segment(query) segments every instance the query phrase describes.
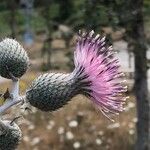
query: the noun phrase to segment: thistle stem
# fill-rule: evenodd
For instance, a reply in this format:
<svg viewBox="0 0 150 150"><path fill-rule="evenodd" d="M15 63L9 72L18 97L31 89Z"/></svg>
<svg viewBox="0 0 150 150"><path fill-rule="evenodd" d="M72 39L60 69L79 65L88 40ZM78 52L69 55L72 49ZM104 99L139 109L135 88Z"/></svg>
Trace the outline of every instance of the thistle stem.
<svg viewBox="0 0 150 150"><path fill-rule="evenodd" d="M1 106L0 107L0 114L4 113L6 110L10 108L14 105L16 105L24 100L24 96L19 96L19 80L15 80L17 81L12 81L12 87L11 96L12 94L11 98L7 99L5 103Z"/></svg>
<svg viewBox="0 0 150 150"><path fill-rule="evenodd" d="M9 100L5 102L5 104L0 107L0 114L4 113L7 109L11 108L12 106L17 104L23 101L23 98L22 97L18 97L20 98L16 100L12 99L9 99Z"/></svg>
<svg viewBox="0 0 150 150"><path fill-rule="evenodd" d="M19 97L19 80L14 80L16 81L12 81L12 91L11 92L13 96L13 100L14 99Z"/></svg>

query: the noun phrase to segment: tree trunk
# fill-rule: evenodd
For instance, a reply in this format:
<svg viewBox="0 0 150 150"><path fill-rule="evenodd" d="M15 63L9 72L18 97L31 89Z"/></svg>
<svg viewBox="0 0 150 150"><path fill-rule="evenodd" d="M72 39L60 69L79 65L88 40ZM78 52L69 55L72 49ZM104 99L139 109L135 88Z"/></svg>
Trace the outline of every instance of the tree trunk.
<svg viewBox="0 0 150 150"><path fill-rule="evenodd" d="M17 25L16 20L16 13L17 5L15 0L10 0L9 6L8 6L10 10L10 18L9 22L11 31L11 36L12 38L16 38L16 23Z"/></svg>
<svg viewBox="0 0 150 150"><path fill-rule="evenodd" d="M134 41L133 47L134 45L135 64L135 93L137 101L137 114L138 118L137 127L137 133L136 150L150 150L150 101L148 92L147 77L147 67L146 48L144 31L143 12L142 7L143 9L143 0L133 0L132 3L132 10L133 19L131 23L131 35Z"/></svg>

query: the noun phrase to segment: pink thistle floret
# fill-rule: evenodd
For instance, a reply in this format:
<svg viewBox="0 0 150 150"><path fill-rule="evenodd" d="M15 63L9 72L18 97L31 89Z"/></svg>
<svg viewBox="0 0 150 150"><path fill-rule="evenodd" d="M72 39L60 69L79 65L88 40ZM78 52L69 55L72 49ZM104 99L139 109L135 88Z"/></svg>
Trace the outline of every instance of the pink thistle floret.
<svg viewBox="0 0 150 150"><path fill-rule="evenodd" d="M123 105L126 99L127 98L123 96L124 91L125 93L127 89L127 87L123 85L121 81L124 74L123 73L119 71L120 65L118 60L115 56L112 46L107 47L105 42L105 38L100 38L99 34L95 36L93 31L89 32L91 33L83 33L79 32L79 35L75 52L74 53L75 68L74 73L78 74L81 77L86 75L86 78L83 79L82 82L90 82L89 86L84 87L84 90L87 89L88 96L90 97L92 101L96 104L103 114L109 118L110 118L110 116L114 114L118 114L119 112L123 111ZM83 68L82 71L79 71L79 68Z"/></svg>

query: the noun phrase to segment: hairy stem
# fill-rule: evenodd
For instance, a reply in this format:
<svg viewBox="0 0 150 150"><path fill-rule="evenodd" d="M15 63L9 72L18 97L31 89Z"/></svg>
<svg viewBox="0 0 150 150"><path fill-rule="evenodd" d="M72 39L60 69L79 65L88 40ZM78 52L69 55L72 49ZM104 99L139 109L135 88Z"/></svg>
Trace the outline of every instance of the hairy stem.
<svg viewBox="0 0 150 150"><path fill-rule="evenodd" d="M13 97L13 99L20 97L19 96L19 80L15 80L17 81L12 81L12 89L11 93Z"/></svg>
<svg viewBox="0 0 150 150"><path fill-rule="evenodd" d="M0 114L4 113L7 109L11 108L12 106L17 104L23 101L24 100L24 96L19 96L19 80L15 80L17 81L12 81L12 85L11 98L7 99L5 103L1 106L0 107Z"/></svg>
<svg viewBox="0 0 150 150"><path fill-rule="evenodd" d="M5 111L14 105L15 105L23 101L23 98L22 97L18 97L20 98L16 100L12 99L9 99L5 104L0 107L0 114L4 113Z"/></svg>

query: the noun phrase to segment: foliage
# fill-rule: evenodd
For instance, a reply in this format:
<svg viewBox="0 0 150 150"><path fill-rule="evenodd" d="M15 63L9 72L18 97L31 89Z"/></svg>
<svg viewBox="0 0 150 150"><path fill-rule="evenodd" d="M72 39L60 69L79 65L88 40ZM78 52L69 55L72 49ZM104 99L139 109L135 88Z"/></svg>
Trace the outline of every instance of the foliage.
<svg viewBox="0 0 150 150"><path fill-rule="evenodd" d="M80 28L88 28L86 29L92 28L99 31L102 26L111 26L115 29L118 27L123 26L129 28L130 28L129 21L133 21L132 8L133 7L128 4L132 0L127 1L123 0L107 0L109 1L101 0L76 0L72 1L66 0L47 0L39 1L41 0L36 0L35 3L35 7L31 23L33 28L35 32L46 29L45 28L45 24L47 26L48 30L52 30L56 27L54 25L62 24L66 24L70 26L72 26L73 29L77 30ZM0 16L1 20L0 25L0 30L2 35L7 35L10 31L8 23L8 19L4 19L9 17L9 12L7 8L9 1L2 0L0 3ZM17 26L18 30L23 31L24 29L25 20L22 13L20 9L16 11L16 16ZM144 0L144 6L143 10L144 14L145 21L149 21L150 11L150 1L148 0ZM19 7L20 8L19 3L18 4L18 9Z"/></svg>

